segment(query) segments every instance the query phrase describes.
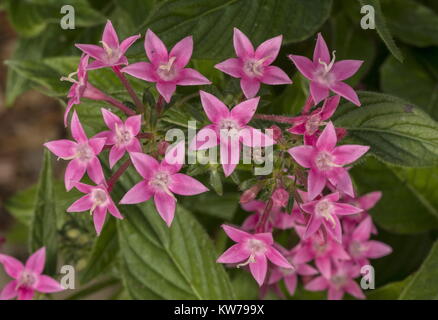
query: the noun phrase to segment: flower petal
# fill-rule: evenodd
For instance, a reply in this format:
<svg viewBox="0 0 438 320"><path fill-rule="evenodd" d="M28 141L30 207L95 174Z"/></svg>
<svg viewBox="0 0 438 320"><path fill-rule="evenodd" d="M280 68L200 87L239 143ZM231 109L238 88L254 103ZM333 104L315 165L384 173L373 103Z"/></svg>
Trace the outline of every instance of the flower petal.
<svg viewBox="0 0 438 320"><path fill-rule="evenodd" d="M75 44L76 47L86 54L90 56L95 59L99 60L103 60L105 55L105 52L103 48L96 45L88 44Z"/></svg>
<svg viewBox="0 0 438 320"><path fill-rule="evenodd" d="M122 121L117 115L110 111L104 108L101 108L101 111L104 121L108 128L112 130L112 131L116 130L116 125L119 127L123 125L123 123Z"/></svg>
<svg viewBox="0 0 438 320"><path fill-rule="evenodd" d="M146 154L134 152L130 154L131 159L135 168L140 175L145 179L150 179L150 178L155 171L158 170L159 166L159 162L154 158Z"/></svg>
<svg viewBox="0 0 438 320"><path fill-rule="evenodd" d="M272 247L270 247L266 252L266 257L273 263L278 266L282 268L290 269L294 269L287 260L279 251Z"/></svg>
<svg viewBox="0 0 438 320"><path fill-rule="evenodd" d="M38 275L42 273L44 269L46 257L46 251L45 247L42 247L30 256L27 261L25 265L25 269L30 270L31 270L37 274L39 274Z"/></svg>
<svg viewBox="0 0 438 320"><path fill-rule="evenodd" d="M127 150L123 147L119 147L115 145L111 148L109 155L109 160L110 168L114 168L112 167L122 158L126 151Z"/></svg>
<svg viewBox="0 0 438 320"><path fill-rule="evenodd" d="M20 300L32 300L34 295L34 291L33 289L23 288L19 288L18 291L18 295L17 299Z"/></svg>
<svg viewBox="0 0 438 320"><path fill-rule="evenodd" d="M87 211L91 209L93 205L93 202L90 194L87 194L74 202L70 207L68 207L66 211L69 212L80 212Z"/></svg>
<svg viewBox="0 0 438 320"><path fill-rule="evenodd" d="M219 141L218 136L215 129L217 127L214 125L208 125L203 128L199 130L195 137L191 142L189 148L191 150L203 150L211 148L218 145Z"/></svg>
<svg viewBox="0 0 438 320"><path fill-rule="evenodd" d="M18 277L24 267L22 263L18 260L13 257L7 255L1 254L0 255L0 262L3 266L7 274L14 279Z"/></svg>
<svg viewBox="0 0 438 320"><path fill-rule="evenodd" d="M105 223L106 213L107 209L98 206L93 212L93 220L95 228L97 234L100 235L101 232L104 224Z"/></svg>
<svg viewBox="0 0 438 320"><path fill-rule="evenodd" d="M77 115L76 111L74 111L73 114L71 121L70 127L71 129L71 133L74 139L78 142L83 142L88 140L88 139Z"/></svg>
<svg viewBox="0 0 438 320"><path fill-rule="evenodd" d="M329 285L327 280L324 277L320 276L318 277L317 277L312 280L305 285L305 289L311 291L322 291L327 289L328 285Z"/></svg>
<svg viewBox="0 0 438 320"><path fill-rule="evenodd" d="M245 34L238 29L234 27L233 42L235 51L237 56L241 58L253 57L254 55L254 48L252 44Z"/></svg>
<svg viewBox="0 0 438 320"><path fill-rule="evenodd" d="M334 211L335 214L340 215L349 215L358 213L364 211L360 208L358 208L349 204L345 203L333 203Z"/></svg>
<svg viewBox="0 0 438 320"><path fill-rule="evenodd" d="M167 103L169 103L171 99L172 96L176 90L176 85L175 83L159 82L156 85L157 90Z"/></svg>
<svg viewBox="0 0 438 320"><path fill-rule="evenodd" d="M18 284L16 280L13 280L8 283L5 286L2 290L0 294L0 300L9 300L14 298L17 296L18 292L16 288L17 288Z"/></svg>
<svg viewBox="0 0 438 320"><path fill-rule="evenodd" d="M321 118L322 120L326 120L330 118L333 115L337 108L340 100L340 96L336 95L331 97L330 97L325 100L321 111Z"/></svg>
<svg viewBox="0 0 438 320"><path fill-rule="evenodd" d="M64 179L65 185L67 191L71 190L74 186L75 183L80 181L84 175L86 170L86 165L81 163L78 159L72 159L66 167Z"/></svg>
<svg viewBox="0 0 438 320"><path fill-rule="evenodd" d="M256 95L260 88L260 82L258 79L245 77L241 79L240 84L242 90L244 94L247 99L253 98Z"/></svg>
<svg viewBox="0 0 438 320"><path fill-rule="evenodd" d="M225 104L212 94L205 92L201 90L200 92L201 102L204 110L207 116L211 122L216 123L223 119L228 117L230 113L229 109L227 108Z"/></svg>
<svg viewBox="0 0 438 320"><path fill-rule="evenodd" d="M174 218L174 217L176 205L176 199L173 197L164 192L156 192L154 196L154 200L157 211L166 223L169 228Z"/></svg>
<svg viewBox="0 0 438 320"><path fill-rule="evenodd" d="M48 276L44 275L40 275L38 278L38 281L35 288L38 291L44 293L50 293L57 292L65 290L64 289L59 282Z"/></svg>
<svg viewBox="0 0 438 320"><path fill-rule="evenodd" d="M142 117L142 115L133 115L135 116L131 116L126 119L125 124L126 127L131 130L131 133L135 136L137 136L140 131L141 127Z"/></svg>
<svg viewBox="0 0 438 320"><path fill-rule="evenodd" d="M151 63L143 62L137 62L139 63L134 63L127 66L121 69L121 72L126 73L134 77L150 82L155 82L157 81L155 69Z"/></svg>
<svg viewBox="0 0 438 320"><path fill-rule="evenodd" d="M316 217L315 214L312 214L310 219L307 225L305 233L303 238L306 239L307 239L320 229L322 223L321 219Z"/></svg>
<svg viewBox="0 0 438 320"><path fill-rule="evenodd" d="M98 157L93 157L90 161L87 167L87 173L91 180L97 184L100 184L105 181L105 179L100 161L99 161Z"/></svg>
<svg viewBox="0 0 438 320"><path fill-rule="evenodd" d="M364 294L358 284L353 280L351 280L344 288L346 292L358 299L364 299L366 298Z"/></svg>
<svg viewBox="0 0 438 320"><path fill-rule="evenodd" d="M260 286L262 286L266 277L267 269L267 260L265 255L257 255L255 258L255 262L250 263L249 265L251 273L259 285Z"/></svg>
<svg viewBox="0 0 438 320"><path fill-rule="evenodd" d="M333 65L332 70L332 71L335 76L337 81L341 81L349 78L355 74L360 67L362 65L363 61L357 60L344 60L337 62Z"/></svg>
<svg viewBox="0 0 438 320"><path fill-rule="evenodd" d="M263 75L261 78L261 82L267 84L272 85L276 85L291 84L292 82L288 75L281 69L279 67L273 66L268 66L264 68Z"/></svg>
<svg viewBox="0 0 438 320"><path fill-rule="evenodd" d="M317 41L315 47L313 56L313 60L315 64L319 64L319 61L325 62L328 65L330 62L330 54L326 43L321 33L318 33Z"/></svg>
<svg viewBox="0 0 438 320"><path fill-rule="evenodd" d="M319 150L332 151L335 147L337 142L337 138L335 129L332 122L329 122L326 126L321 134L318 138L316 144L316 148Z"/></svg>
<svg viewBox="0 0 438 320"><path fill-rule="evenodd" d="M130 47L132 46L134 42L138 40L141 36L140 34L138 35L131 36L122 41L119 48L121 56L122 55L124 55L129 48Z"/></svg>
<svg viewBox="0 0 438 320"><path fill-rule="evenodd" d="M294 159L299 165L305 168L309 168L312 167L312 161L315 150L316 149L312 146L302 145L304 146L300 146L294 147L289 149L288 152Z"/></svg>
<svg viewBox="0 0 438 320"><path fill-rule="evenodd" d="M221 226L230 239L231 239L236 242L243 242L250 237L250 236L251 235L246 232L236 228L228 225L222 224Z"/></svg>
<svg viewBox="0 0 438 320"><path fill-rule="evenodd" d="M118 48L119 46L119 42L117 34L110 20L108 20L104 29L102 37L102 41L111 48Z"/></svg>
<svg viewBox="0 0 438 320"><path fill-rule="evenodd" d="M180 77L178 81L177 80L177 85L185 86L198 85L204 85L211 84L211 81L209 80L204 76L196 70L191 68L185 68L180 71Z"/></svg>
<svg viewBox="0 0 438 320"><path fill-rule="evenodd" d="M317 171L313 169L309 171L308 176L308 200L312 200L321 193L325 186L326 182L326 178L324 175Z"/></svg>
<svg viewBox="0 0 438 320"><path fill-rule="evenodd" d="M287 276L285 279L284 279L286 287L290 295L293 296L295 292L297 285L297 280L298 280L296 275L295 274Z"/></svg>
<svg viewBox="0 0 438 320"><path fill-rule="evenodd" d="M370 148L369 146L355 145L344 145L337 147L333 150L332 154L335 158L334 162L340 165L344 165L349 164L355 161L367 152Z"/></svg>
<svg viewBox="0 0 438 320"><path fill-rule="evenodd" d="M258 104L260 99L260 97L256 97L242 102L238 104L231 110L230 114L232 118L238 122L240 126L243 126L247 124L252 118L257 109Z"/></svg>
<svg viewBox="0 0 438 320"><path fill-rule="evenodd" d="M310 84L310 89L311 95L316 106L319 102L320 102L325 99L329 96L329 88L321 85L318 83L314 81L311 81Z"/></svg>
<svg viewBox="0 0 438 320"><path fill-rule="evenodd" d="M370 238L373 226L372 220L370 216L367 216L354 230L352 234L352 239L360 241L365 241L369 239Z"/></svg>
<svg viewBox="0 0 438 320"><path fill-rule="evenodd" d="M265 58L264 63L265 66L270 65L277 57L281 47L282 38L282 34L278 36L265 41L261 44L258 47L255 52L255 57L257 60Z"/></svg>
<svg viewBox="0 0 438 320"><path fill-rule="evenodd" d="M106 141L106 138L102 137L101 138L97 137L92 137L88 142L89 145L93 151L96 156L100 153L105 145Z"/></svg>
<svg viewBox="0 0 438 320"><path fill-rule="evenodd" d="M354 192L352 182L350 177L346 169L342 168L335 168L330 171L330 172L328 176L329 181L337 188L337 190L341 191L352 197L354 197Z"/></svg>
<svg viewBox="0 0 438 320"><path fill-rule="evenodd" d="M127 192L120 201L120 204L135 204L147 201L148 200L152 197L154 193L152 189L148 186L148 182L146 181L142 181L138 183Z"/></svg>
<svg viewBox="0 0 438 320"><path fill-rule="evenodd" d="M331 221L323 220L322 222L327 232L336 242L341 243L342 243L342 231L341 224L339 219L336 215L332 215L332 217L334 221L333 224Z"/></svg>
<svg viewBox="0 0 438 320"><path fill-rule="evenodd" d="M123 219L123 217L120 212L119 210L112 200L110 200L110 202L107 207L107 208L111 215L118 219Z"/></svg>
<svg viewBox="0 0 438 320"><path fill-rule="evenodd" d="M218 258L216 262L221 263L236 263L241 262L248 258L250 254L248 250L246 250L244 246L241 244L235 244L228 249Z"/></svg>
<svg viewBox="0 0 438 320"><path fill-rule="evenodd" d="M243 144L249 147L266 147L275 144L275 141L269 136L261 132L261 130L257 129L248 126L238 132L240 136Z"/></svg>
<svg viewBox="0 0 438 320"><path fill-rule="evenodd" d="M365 210L368 210L374 207L379 200L380 200L382 196L382 192L378 191L374 191L376 192L371 192L362 196L357 199L357 203L358 202L360 207Z"/></svg>
<svg viewBox="0 0 438 320"><path fill-rule="evenodd" d="M315 68L312 61L306 57L304 56L292 55L288 55L289 59L294 63L296 67L302 75L303 75L308 79L313 79L314 71L315 73Z"/></svg>
<svg viewBox="0 0 438 320"><path fill-rule="evenodd" d="M184 174L176 173L171 176L171 182L168 187L174 193L180 195L184 195L186 196L199 194L208 191L208 189L202 183L195 179L189 176Z"/></svg>
<svg viewBox="0 0 438 320"><path fill-rule="evenodd" d="M352 102L354 104L358 106L362 105L361 104L357 95L354 89L350 86L342 82L336 82L336 83L330 86L330 89L337 94Z"/></svg>
<svg viewBox="0 0 438 320"><path fill-rule="evenodd" d="M55 155L60 158L69 158L73 156L74 156L75 152L76 143L72 141L64 139L60 140L57 140L48 142L43 145L48 148Z"/></svg>
<svg viewBox="0 0 438 320"><path fill-rule="evenodd" d="M213 66L217 69L231 76L236 78L240 78L242 76L242 72L243 68L241 60L238 58L231 58Z"/></svg>
<svg viewBox="0 0 438 320"><path fill-rule="evenodd" d="M378 241L372 240L367 242L368 248L367 253L367 257L374 259L380 258L389 254L392 253L392 248L384 243Z"/></svg>
<svg viewBox="0 0 438 320"><path fill-rule="evenodd" d="M181 40L177 43L175 45L172 49L169 54L169 58L174 57L176 58L174 63L180 68L184 68L188 63L192 55L193 47L193 40L192 36L187 36Z"/></svg>
<svg viewBox="0 0 438 320"><path fill-rule="evenodd" d="M220 145L220 160L226 177L230 176L235 169L239 162L240 158L240 145L238 137L232 138L221 135L220 140L221 138Z"/></svg>
<svg viewBox="0 0 438 320"><path fill-rule="evenodd" d="M167 61L168 59L168 55L167 48L161 40L152 30L148 29L146 33L144 45L147 56L151 62L153 64L157 66L160 62Z"/></svg>

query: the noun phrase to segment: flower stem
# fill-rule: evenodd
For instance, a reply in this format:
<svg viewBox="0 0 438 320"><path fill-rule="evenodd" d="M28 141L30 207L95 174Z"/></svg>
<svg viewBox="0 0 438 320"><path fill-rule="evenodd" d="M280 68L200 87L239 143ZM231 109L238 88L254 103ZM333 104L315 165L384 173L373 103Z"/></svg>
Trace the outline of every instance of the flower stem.
<svg viewBox="0 0 438 320"><path fill-rule="evenodd" d="M159 95L156 105L157 114L160 115L163 111L164 104L164 100L162 96L160 95Z"/></svg>
<svg viewBox="0 0 438 320"><path fill-rule="evenodd" d="M125 161L119 168L110 178L107 182L108 188L108 192L111 192L115 184L120 177L127 169L131 164L131 160L129 159Z"/></svg>
<svg viewBox="0 0 438 320"><path fill-rule="evenodd" d="M256 227L256 233L260 233L265 231L266 223L267 221L273 206L273 202L272 198L270 198L267 203L262 214L262 216L258 223Z"/></svg>
<svg viewBox="0 0 438 320"><path fill-rule="evenodd" d="M138 112L143 113L144 113L144 106L135 92L128 80L120 70L119 66L114 66L112 69L125 87L129 94L133 100L135 105L136 105Z"/></svg>
<svg viewBox="0 0 438 320"><path fill-rule="evenodd" d="M279 123L294 124L294 118L285 116L275 115L256 114L254 117L256 119L271 121Z"/></svg>
<svg viewBox="0 0 438 320"><path fill-rule="evenodd" d="M132 116L136 114L133 110L128 107L118 100L112 97L108 96L105 100L105 101L119 109L127 115L130 116Z"/></svg>

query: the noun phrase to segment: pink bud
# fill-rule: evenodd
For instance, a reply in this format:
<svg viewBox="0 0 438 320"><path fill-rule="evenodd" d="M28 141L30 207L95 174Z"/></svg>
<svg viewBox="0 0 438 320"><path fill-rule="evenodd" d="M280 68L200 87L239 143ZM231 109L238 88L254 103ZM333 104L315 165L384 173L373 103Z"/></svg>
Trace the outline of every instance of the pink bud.
<svg viewBox="0 0 438 320"><path fill-rule="evenodd" d="M0 237L0 249L6 241L6 238L4 237Z"/></svg>
<svg viewBox="0 0 438 320"><path fill-rule="evenodd" d="M158 143L158 148L157 146L158 152L161 155L165 155L168 147L169 147L170 144L166 141L163 140Z"/></svg>
<svg viewBox="0 0 438 320"><path fill-rule="evenodd" d="M257 184L253 186L245 191L244 191L240 198L240 203L243 204L247 203L255 199L261 189L261 186Z"/></svg>
<svg viewBox="0 0 438 320"><path fill-rule="evenodd" d="M338 142L344 138L347 134L347 130L344 128L335 128L336 136L337 136L337 140Z"/></svg>
<svg viewBox="0 0 438 320"><path fill-rule="evenodd" d="M274 202L275 205L279 207L284 207L287 205L289 198L289 193L283 188L279 188L275 190L271 197Z"/></svg>
<svg viewBox="0 0 438 320"><path fill-rule="evenodd" d="M269 129L273 130L272 131L272 133L271 137L276 141L280 140L283 136L282 134L282 130L276 125L272 125Z"/></svg>

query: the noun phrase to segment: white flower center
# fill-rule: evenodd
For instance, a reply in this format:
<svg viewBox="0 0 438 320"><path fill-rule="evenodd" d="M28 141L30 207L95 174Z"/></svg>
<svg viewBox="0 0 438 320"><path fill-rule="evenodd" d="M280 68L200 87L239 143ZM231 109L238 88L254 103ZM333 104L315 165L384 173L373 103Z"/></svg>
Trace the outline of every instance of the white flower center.
<svg viewBox="0 0 438 320"><path fill-rule="evenodd" d="M237 137L239 133L240 129L240 127L236 121L232 119L224 119L222 120L221 121L219 127L221 131L221 134L225 135L227 137Z"/></svg>
<svg viewBox="0 0 438 320"><path fill-rule="evenodd" d="M336 223L333 217L333 206L330 201L326 200L321 200L316 204L315 209L317 216L321 217L332 223L333 227L337 224Z"/></svg>
<svg viewBox="0 0 438 320"><path fill-rule="evenodd" d="M106 59L105 59L108 64L113 64L118 62L121 56L120 51L118 48L112 48L108 46L105 42L101 41L101 42L106 54Z"/></svg>
<svg viewBox="0 0 438 320"><path fill-rule="evenodd" d="M315 114L310 116L305 125L306 133L308 135L313 135L319 128L323 123L321 120L321 116L319 114Z"/></svg>
<svg viewBox="0 0 438 320"><path fill-rule="evenodd" d="M119 127L116 123L115 127L116 137L116 145L118 146L122 146L130 144L134 136L133 135L131 131L131 130L128 129L123 125Z"/></svg>
<svg viewBox="0 0 438 320"><path fill-rule="evenodd" d="M340 167L340 166L334 163L333 160L333 156L329 153L325 151L320 151L316 156L314 161L317 168L322 171L326 171L331 169L334 167Z"/></svg>
<svg viewBox="0 0 438 320"><path fill-rule="evenodd" d="M252 78L258 76L262 76L264 68L262 63L267 59L265 58L259 60L255 60L251 59L244 62L243 69L246 75Z"/></svg>
<svg viewBox="0 0 438 320"><path fill-rule="evenodd" d="M332 55L332 59L328 65L327 64L326 62L319 60L320 67L315 71L314 76L316 81L325 86L329 86L333 84L336 80L335 76L334 75L331 71L332 68L334 64L336 56L335 55L335 51L333 51Z"/></svg>
<svg viewBox="0 0 438 320"><path fill-rule="evenodd" d="M348 278L343 274L337 274L333 276L332 275L331 280L332 284L338 289L342 288L343 286L347 284Z"/></svg>
<svg viewBox="0 0 438 320"><path fill-rule="evenodd" d="M17 288L21 287L24 288L30 288L36 283L37 279L36 275L32 272L31 271L23 270L19 276L17 280Z"/></svg>
<svg viewBox="0 0 438 320"><path fill-rule="evenodd" d="M246 241L246 248L250 251L250 255L248 259L244 262L237 265L237 268L248 265L248 264L253 263L256 261L256 256L258 255L262 255L267 251L266 244L262 241L257 239L251 238Z"/></svg>
<svg viewBox="0 0 438 320"><path fill-rule="evenodd" d="M349 253L355 258L360 258L367 249L365 245L358 241L352 241L349 246Z"/></svg>
<svg viewBox="0 0 438 320"><path fill-rule="evenodd" d="M79 159L80 161L84 162L88 162L95 156L93 151L86 141L85 143L78 144L76 148L76 150L75 157Z"/></svg>
<svg viewBox="0 0 438 320"><path fill-rule="evenodd" d="M150 180L149 185L161 191L163 191L173 198L175 198L172 192L169 190L168 185L170 182L170 174L165 171L158 171L152 179Z"/></svg>
<svg viewBox="0 0 438 320"><path fill-rule="evenodd" d="M99 206L107 203L108 199L107 193L104 190L100 189L94 189L92 192L92 200L95 206Z"/></svg>
<svg viewBox="0 0 438 320"><path fill-rule="evenodd" d="M322 241L318 240L314 240L312 243L313 250L314 250L317 256L323 255L327 250L329 247L329 243L323 240Z"/></svg>
<svg viewBox="0 0 438 320"><path fill-rule="evenodd" d="M167 81L171 81L175 79L178 73L178 71L175 67L174 63L176 59L176 57L171 57L168 61L167 63L161 63L159 67L158 67L156 71L158 75L162 80Z"/></svg>

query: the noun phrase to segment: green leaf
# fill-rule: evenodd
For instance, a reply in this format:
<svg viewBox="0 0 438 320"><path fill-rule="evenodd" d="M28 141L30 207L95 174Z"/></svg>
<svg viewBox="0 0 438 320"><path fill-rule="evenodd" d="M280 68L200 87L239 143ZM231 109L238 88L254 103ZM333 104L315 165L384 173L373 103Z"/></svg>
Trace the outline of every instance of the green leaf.
<svg viewBox="0 0 438 320"><path fill-rule="evenodd" d="M220 196L211 192L208 192L195 196L184 199L182 203L188 209L193 212L199 212L200 214L204 214L224 220L231 221L234 216L235 212L238 207L239 199L239 194L230 192Z"/></svg>
<svg viewBox="0 0 438 320"><path fill-rule="evenodd" d="M371 146L370 152L384 162L403 166L420 167L432 166L438 164L438 123L420 109L398 98L378 93L364 92L359 92L359 97L362 103L362 107L355 107L350 102L340 105L337 112L333 118L336 125L347 129L349 140L359 144Z"/></svg>
<svg viewBox="0 0 438 320"><path fill-rule="evenodd" d="M124 283L133 299L232 299L234 296L229 279L222 265L216 263L217 255L213 245L204 230L188 211L178 205L172 225L169 229L155 209L152 200L133 206L124 206L120 208L126 218L118 222L118 229L121 258L121 270ZM135 183L132 170L128 170L122 178L116 189L120 196Z"/></svg>
<svg viewBox="0 0 438 320"><path fill-rule="evenodd" d="M399 298L403 300L438 300L438 293L437 289L438 285L438 242L435 243L426 259L419 270L415 274L405 287Z"/></svg>
<svg viewBox="0 0 438 320"><path fill-rule="evenodd" d="M84 284L93 280L109 269L114 262L119 250L116 223L114 218L110 217L107 221L99 237L97 237L88 260L87 265L80 275L80 282Z"/></svg>
<svg viewBox="0 0 438 320"><path fill-rule="evenodd" d="M410 0L382 0L381 2L383 11L387 20L387 24L393 35L402 41L411 45L421 47L434 46L438 45L438 15L432 10L416 1Z"/></svg>
<svg viewBox="0 0 438 320"><path fill-rule="evenodd" d="M436 120L438 120L438 48L430 48L415 52L409 51L405 51L405 61L401 64L392 57L388 57L382 65L380 71L380 81L382 90L387 93L392 94L407 100L419 106Z"/></svg>
<svg viewBox="0 0 438 320"><path fill-rule="evenodd" d="M367 292L367 299L370 300L397 300L399 297L402 291L403 290L410 279L410 277L409 277L404 280L390 283L382 287Z"/></svg>
<svg viewBox="0 0 438 320"><path fill-rule="evenodd" d="M389 231L397 233L416 233L438 228L438 168L401 168L388 165L380 162L373 158L369 158L366 163L355 166L351 171L353 177L359 188L362 193L378 190L382 191L383 195L381 199L372 211L373 218L379 226Z"/></svg>
<svg viewBox="0 0 438 320"><path fill-rule="evenodd" d="M284 43L298 42L306 39L314 34L328 18L332 4L331 0L234 0L177 0L162 2L158 4L147 20L135 32L143 32L147 28L152 29L169 44L174 44L189 34L193 35L195 44L194 57L207 59L228 57L232 52L232 43L233 27L238 28L250 36L251 40L256 46L268 38L283 34Z"/></svg>
<svg viewBox="0 0 438 320"><path fill-rule="evenodd" d="M358 0L362 6L366 5L370 5L374 7L375 13L375 24L377 32L386 45L388 49L392 54L395 58L401 62L403 62L403 56L400 50L395 43L389 30L386 23L386 20L383 14L381 6L379 0Z"/></svg>
<svg viewBox="0 0 438 320"><path fill-rule="evenodd" d="M57 217L55 205L56 201L53 185L53 177L51 161L51 155L49 151L45 149L44 156L43 167L40 176L37 190L37 194L33 219L30 231L30 239L29 246L31 253L42 247L46 247L46 267L45 269L48 274L52 274L56 273L57 259L57 249L58 245L57 238Z"/></svg>

